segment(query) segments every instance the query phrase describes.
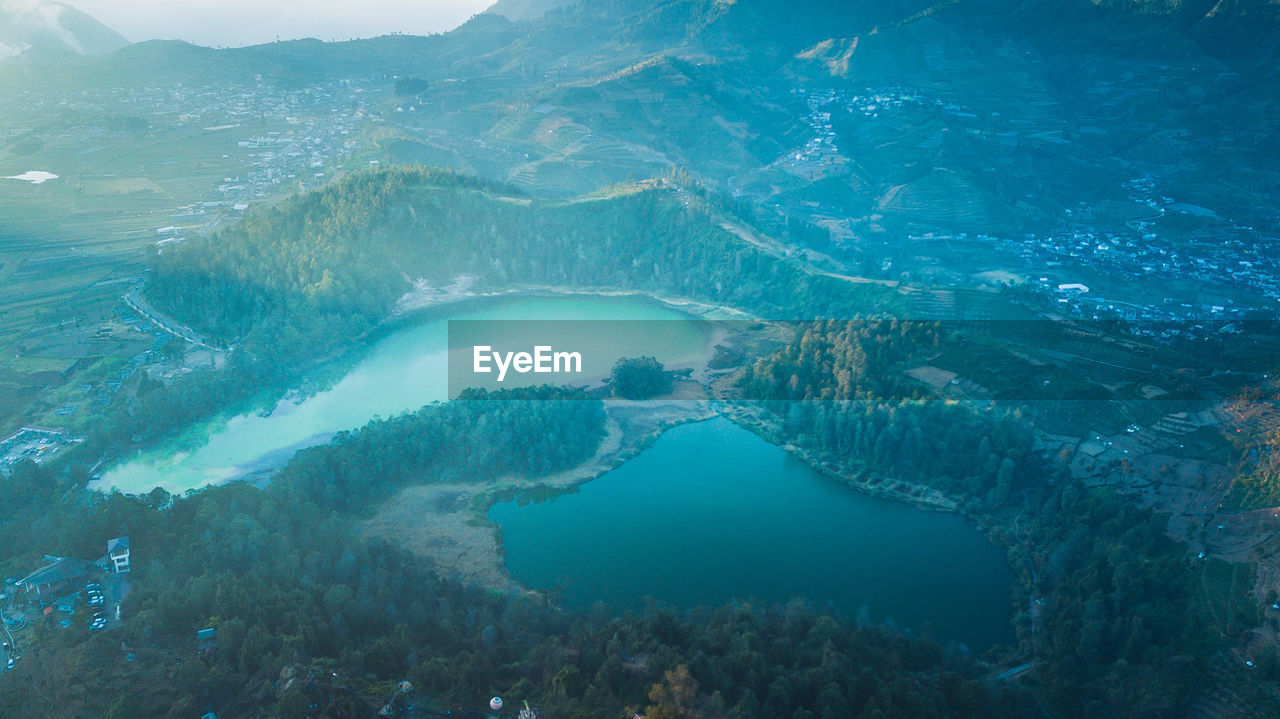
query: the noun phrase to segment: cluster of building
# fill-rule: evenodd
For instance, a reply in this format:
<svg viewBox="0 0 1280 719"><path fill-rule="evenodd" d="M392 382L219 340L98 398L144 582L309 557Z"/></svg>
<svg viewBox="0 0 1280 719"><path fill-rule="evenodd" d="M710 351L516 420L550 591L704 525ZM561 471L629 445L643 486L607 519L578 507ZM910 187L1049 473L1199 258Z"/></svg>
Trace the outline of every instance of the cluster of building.
<svg viewBox="0 0 1280 719"><path fill-rule="evenodd" d="M937 108L944 113L955 117L976 118L976 114L963 105L927 96L917 91L901 87L887 87L875 89L869 88L860 94L848 95L839 92L829 93L832 102L839 102L850 114L859 114L865 117L878 117L879 112L913 106Z"/></svg>
<svg viewBox="0 0 1280 719"><path fill-rule="evenodd" d="M1123 320L1132 333L1166 340L1203 338L1226 333L1239 333L1242 328L1238 321L1252 318L1256 312L1254 308L1232 304L1226 305L1169 301L1158 305L1138 303L1091 293L1088 286L1078 283L1056 283L1048 277L1039 277L1034 287L1042 295L1052 299L1060 311L1070 316L1094 320Z"/></svg>
<svg viewBox="0 0 1280 719"><path fill-rule="evenodd" d="M840 162L841 158L837 144L830 106L835 100L838 91L827 89L810 92L802 88L794 88L791 93L804 99L809 111L802 119L810 128L812 136L803 147L791 151L779 161L779 167L794 174L815 179L817 174L833 164Z"/></svg>
<svg viewBox="0 0 1280 719"><path fill-rule="evenodd" d="M17 432L0 440L0 475L8 475L16 464L24 460L29 460L39 463L51 459L67 446L83 441L83 438L75 437L61 429L45 427L28 426L20 428Z"/></svg>
<svg viewBox="0 0 1280 719"><path fill-rule="evenodd" d="M74 144L86 148L81 154L103 149L111 131L174 131L190 138L183 143L194 148L207 143L204 152L223 152L222 160L245 161L243 172L222 177L203 199L176 208L166 224L155 227L157 243L162 246L183 240L191 231L208 232L237 217L254 202L268 199L274 187L285 184L289 191L302 191L321 183L339 166L340 158L358 147L359 131L365 122L381 119L371 109L378 88L387 83L381 78L328 80L289 90L261 80L251 83L130 87L93 87L75 91L29 91L16 100L36 115L43 113L86 118L82 124L46 131L59 134L56 144ZM174 162L162 162L147 168L159 170ZM95 121L101 117L115 118L105 124Z"/></svg>
<svg viewBox="0 0 1280 719"><path fill-rule="evenodd" d="M945 115L957 118L976 118L977 114L960 104L933 97L909 88L893 86L880 88L868 88L858 94L832 88L811 89L798 87L791 90L792 94L804 100L809 113L802 119L810 128L818 140L834 142L834 130L831 123L833 111L839 110L848 114L877 119L881 113L910 107L935 108Z"/></svg>
<svg viewBox="0 0 1280 719"><path fill-rule="evenodd" d="M23 644L32 640L24 638L23 630L39 621L66 629L79 622L96 632L107 629L120 621L120 602L130 591L127 576L130 571L130 543L128 537L119 537L107 541L104 555L93 561L67 556L45 556L41 566L22 578L8 578L4 580L4 603L0 607L8 669L14 668Z"/></svg>
<svg viewBox="0 0 1280 719"><path fill-rule="evenodd" d="M841 169L848 161L839 151L833 120L833 112L842 111L848 114L874 118L882 112L900 109L909 106L938 108L941 112L957 117L977 117L960 105L929 97L907 88L893 87L869 89L862 93L854 93L832 88L819 88L813 89L797 87L791 90L792 95L804 100L808 112L800 119L810 128L811 136L802 147L788 152L775 164L781 169L792 174L813 180L820 179Z"/></svg>
<svg viewBox="0 0 1280 719"><path fill-rule="evenodd" d="M981 257L1009 262L1008 270L1026 273L1047 304L1081 316L1119 317L1141 321L1235 320L1260 310L1272 312L1280 301L1280 240L1218 214L1213 209L1177 200L1162 190L1160 178L1144 175L1126 181L1120 191L1137 211L1126 218L1113 216L1111 209L1081 203L1068 211L1059 230L1010 237L978 236ZM804 101L807 112L801 118L810 131L806 144L787 153L774 166L811 182L841 173L849 161L841 155L835 124L840 116L886 119L885 113L916 107L942 117L947 128L997 141L1069 144L1060 128L1040 132L1034 117L975 112L963 105L903 87L885 87L853 92L830 88L794 88L790 94ZM809 202L806 206L780 207L778 211L801 216L838 215L839 210ZM832 245L851 248L857 232L844 232L839 238L832 228ZM918 149L927 150L937 137L922 137ZM1053 105L1050 99L1037 97L1031 104L1037 107ZM1171 226L1182 228L1174 235L1161 228Z"/></svg>
<svg viewBox="0 0 1280 719"><path fill-rule="evenodd" d="M220 206L240 213L253 202L267 197L273 187L283 184L300 191L322 183L337 165L339 159L357 149L359 131L365 122L379 118L371 111L365 89L347 80L309 87L304 91L280 93L271 88L250 113L261 116L267 123L284 129L255 133L237 142L238 147L247 149L248 167L243 175L225 178L212 195L201 204L201 210Z"/></svg>
<svg viewBox="0 0 1280 719"><path fill-rule="evenodd" d="M999 252L1020 259L1026 266L1057 274L1057 279L1042 275L1037 283L1042 292L1074 313L1089 316L1101 313L1131 320L1166 321L1232 320L1258 314L1259 309L1271 314L1280 300L1280 238L1268 238L1250 228L1226 221L1215 221L1208 235L1191 247L1177 245L1156 232L1152 222L1168 213L1177 212L1221 220L1209 209L1177 202L1156 192L1155 181L1146 176L1126 183L1131 201L1152 208L1152 218L1128 221L1125 230L1104 230L1082 224L1065 231L1044 235L1028 234L1020 239L998 238L992 246ZM1157 302L1103 297L1078 282L1061 280L1085 270L1108 281L1144 290L1179 283L1217 288L1208 300L1165 295ZM1236 301L1236 297L1257 296L1258 302Z"/></svg>
<svg viewBox="0 0 1280 719"><path fill-rule="evenodd" d="M44 608L79 593L79 588L85 584L101 578L106 574L122 574L130 572L130 544L128 536L108 540L105 554L93 562L72 557L46 556L42 566L14 583L23 592L28 603Z"/></svg>
<svg viewBox="0 0 1280 719"><path fill-rule="evenodd" d="M381 120L369 105L372 94L363 83L346 79L310 85L303 89L288 91L260 82L249 88L200 88L198 94L209 108L205 113L194 112L189 104L178 118L178 122L200 127L202 134L235 133L242 137L236 143L247 162L244 173L225 177L200 201L182 208L170 218L176 225L157 228L161 245L179 241L188 227L207 233L236 218L254 203L268 199L281 185L299 193L322 183L340 166L339 159L359 148L359 131L366 122ZM233 101L223 96L228 92L235 96Z"/></svg>

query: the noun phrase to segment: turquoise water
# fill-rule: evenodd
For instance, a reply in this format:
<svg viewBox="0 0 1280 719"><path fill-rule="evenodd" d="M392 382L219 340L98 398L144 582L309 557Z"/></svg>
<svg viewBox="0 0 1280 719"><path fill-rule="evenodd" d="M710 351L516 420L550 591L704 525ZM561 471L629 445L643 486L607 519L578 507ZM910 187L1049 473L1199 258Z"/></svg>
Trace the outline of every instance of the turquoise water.
<svg viewBox="0 0 1280 719"><path fill-rule="evenodd" d="M638 296L571 295L567 296L513 296L489 299L397 330L380 339L333 387L299 401L281 400L268 415L248 413L212 424L205 443L192 451L156 450L107 470L90 488L105 491L114 488L126 493L145 493L158 486L175 493L232 480L255 471L283 465L298 449L326 442L334 433L359 427L376 417L390 417L448 397L448 322L452 319L481 320L668 320L664 322L635 322L635 331L622 341L615 337L596 337L598 325L568 323L555 334L558 347L583 348L598 364L609 368L618 357L643 353L689 361L710 356L712 339L707 330L670 306ZM546 382L547 375L512 376L505 386Z"/></svg>
<svg viewBox="0 0 1280 719"><path fill-rule="evenodd" d="M532 503L506 502L493 506L488 515L502 526L508 571L527 586L550 591L568 606L585 607L600 599L618 609L641 609L648 597L677 606L717 605L738 597L780 604L799 596L852 617L862 615L877 623L887 620L914 631L930 630L936 640L963 642L976 651L1011 639L1011 574L1002 551L985 539L971 522L956 514L933 512L863 494L822 475L780 449L722 418L669 429L647 450L608 473L550 501Z"/></svg>

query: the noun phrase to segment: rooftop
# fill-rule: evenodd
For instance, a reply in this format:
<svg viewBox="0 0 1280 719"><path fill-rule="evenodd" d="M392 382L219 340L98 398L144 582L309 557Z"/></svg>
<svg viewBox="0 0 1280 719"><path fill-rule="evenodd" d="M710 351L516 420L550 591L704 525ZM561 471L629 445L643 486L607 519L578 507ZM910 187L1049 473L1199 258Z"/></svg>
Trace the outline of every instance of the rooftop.
<svg viewBox="0 0 1280 719"><path fill-rule="evenodd" d="M107 550L109 555L126 554L129 550L129 536L111 539L107 543Z"/></svg>
<svg viewBox="0 0 1280 719"><path fill-rule="evenodd" d="M50 584L75 580L98 573L98 568L93 563L70 557L58 558L16 582L23 587L44 584Z"/></svg>

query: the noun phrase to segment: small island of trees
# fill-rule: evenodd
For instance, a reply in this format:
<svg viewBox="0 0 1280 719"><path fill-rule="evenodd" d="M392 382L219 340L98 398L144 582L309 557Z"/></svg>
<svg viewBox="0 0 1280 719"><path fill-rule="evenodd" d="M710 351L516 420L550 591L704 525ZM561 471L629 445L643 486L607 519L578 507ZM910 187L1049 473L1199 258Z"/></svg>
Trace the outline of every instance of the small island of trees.
<svg viewBox="0 0 1280 719"><path fill-rule="evenodd" d="M662 363L652 356L643 356L634 358L620 358L615 364L609 377L613 396L633 400L646 399L665 394L671 391L673 383L671 376Z"/></svg>

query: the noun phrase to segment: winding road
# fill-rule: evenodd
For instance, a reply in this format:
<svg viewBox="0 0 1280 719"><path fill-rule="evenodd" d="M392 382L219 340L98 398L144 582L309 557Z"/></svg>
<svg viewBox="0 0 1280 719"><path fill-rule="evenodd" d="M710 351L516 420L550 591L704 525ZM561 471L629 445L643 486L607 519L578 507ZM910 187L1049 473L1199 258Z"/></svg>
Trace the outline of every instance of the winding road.
<svg viewBox="0 0 1280 719"><path fill-rule="evenodd" d="M228 348L218 347L205 342L204 338L189 327L179 324L164 314L154 309L140 294L139 290L135 288L125 295L124 299L127 304L151 323L162 330L178 338L207 349L224 351Z"/></svg>

